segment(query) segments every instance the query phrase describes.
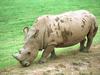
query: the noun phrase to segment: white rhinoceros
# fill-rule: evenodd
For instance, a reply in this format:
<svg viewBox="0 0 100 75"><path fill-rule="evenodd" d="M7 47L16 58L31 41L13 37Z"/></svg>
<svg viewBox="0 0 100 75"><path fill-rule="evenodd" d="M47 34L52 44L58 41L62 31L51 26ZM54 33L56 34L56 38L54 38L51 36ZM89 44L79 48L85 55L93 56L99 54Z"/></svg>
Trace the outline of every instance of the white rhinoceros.
<svg viewBox="0 0 100 75"><path fill-rule="evenodd" d="M55 53L54 48L65 47L74 45L80 43L80 51L88 51L92 43L94 37L98 29L98 27L96 23L96 19L94 15L89 12L85 10L79 10L77 11L72 11L64 13L57 15L45 15L37 18L36 22L32 25L34 26L29 29L30 28L26 27L22 30L25 32L25 40L23 48L17 54L13 55L23 66L29 66L36 57L38 53L39 50L43 50L42 56L39 62L41 63L45 62L49 54L51 53L51 57L55 57L56 56ZM86 40L87 42L86 47L84 46L85 42ZM86 39L87 37L87 41Z"/></svg>

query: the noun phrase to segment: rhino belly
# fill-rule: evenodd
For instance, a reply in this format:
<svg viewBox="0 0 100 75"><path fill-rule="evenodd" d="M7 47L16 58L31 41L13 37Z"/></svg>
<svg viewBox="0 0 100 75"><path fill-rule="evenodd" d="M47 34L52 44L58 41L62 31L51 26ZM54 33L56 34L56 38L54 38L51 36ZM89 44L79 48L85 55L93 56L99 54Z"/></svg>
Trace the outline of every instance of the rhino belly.
<svg viewBox="0 0 100 75"><path fill-rule="evenodd" d="M57 47L66 47L71 46L77 44L83 40L87 35L88 34L88 30L85 30L81 32L80 28L79 30L78 28L77 31L73 31L72 33L74 34L72 36L68 35L70 36L66 36L68 37L62 40L64 41L60 43L58 43Z"/></svg>
<svg viewBox="0 0 100 75"><path fill-rule="evenodd" d="M72 46L79 43L80 42L85 38L83 36L82 38L72 39L73 40L69 39L71 40L66 40L56 46L57 48L61 47L65 47Z"/></svg>

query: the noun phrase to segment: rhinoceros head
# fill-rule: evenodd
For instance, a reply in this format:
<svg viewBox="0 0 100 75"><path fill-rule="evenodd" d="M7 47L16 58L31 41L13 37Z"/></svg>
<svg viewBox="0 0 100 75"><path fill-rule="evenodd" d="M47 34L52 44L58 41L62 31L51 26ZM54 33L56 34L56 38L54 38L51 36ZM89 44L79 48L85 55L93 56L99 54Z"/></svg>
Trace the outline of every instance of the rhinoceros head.
<svg viewBox="0 0 100 75"><path fill-rule="evenodd" d="M13 57L17 59L21 64L21 65L26 67L29 66L36 57L38 53L38 45L36 39L37 41L36 37L38 34L38 30L34 29L30 29L27 27L26 26L23 30L25 34L24 46L19 50L19 53L14 54Z"/></svg>

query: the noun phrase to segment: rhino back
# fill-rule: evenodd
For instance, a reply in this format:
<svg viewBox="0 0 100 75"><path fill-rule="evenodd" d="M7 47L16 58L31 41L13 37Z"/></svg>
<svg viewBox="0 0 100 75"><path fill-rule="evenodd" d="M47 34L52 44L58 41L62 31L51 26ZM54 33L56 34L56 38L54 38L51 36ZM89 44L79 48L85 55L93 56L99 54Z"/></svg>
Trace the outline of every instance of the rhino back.
<svg viewBox="0 0 100 75"><path fill-rule="evenodd" d="M90 13L86 11L76 11L74 12L70 12L59 15L56 15L48 16L48 22L47 26L48 24L49 35L50 41L49 39L51 45L53 41L54 44L60 45L58 44L66 44L66 46L69 45L67 46L72 45L78 43L85 38L85 35L86 37L90 29L92 21Z"/></svg>

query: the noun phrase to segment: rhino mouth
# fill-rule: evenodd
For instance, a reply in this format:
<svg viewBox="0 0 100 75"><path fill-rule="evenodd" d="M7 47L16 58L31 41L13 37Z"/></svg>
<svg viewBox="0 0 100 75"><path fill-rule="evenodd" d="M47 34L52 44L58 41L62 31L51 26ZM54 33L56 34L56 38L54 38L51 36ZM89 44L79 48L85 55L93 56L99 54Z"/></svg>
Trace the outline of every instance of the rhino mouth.
<svg viewBox="0 0 100 75"><path fill-rule="evenodd" d="M30 66L30 62L26 61L20 61L21 65L25 67L26 67Z"/></svg>
<svg viewBox="0 0 100 75"><path fill-rule="evenodd" d="M12 55L15 59L19 61L22 66L26 67L30 66L31 63L30 62L25 60L21 61L18 57L17 55Z"/></svg>

